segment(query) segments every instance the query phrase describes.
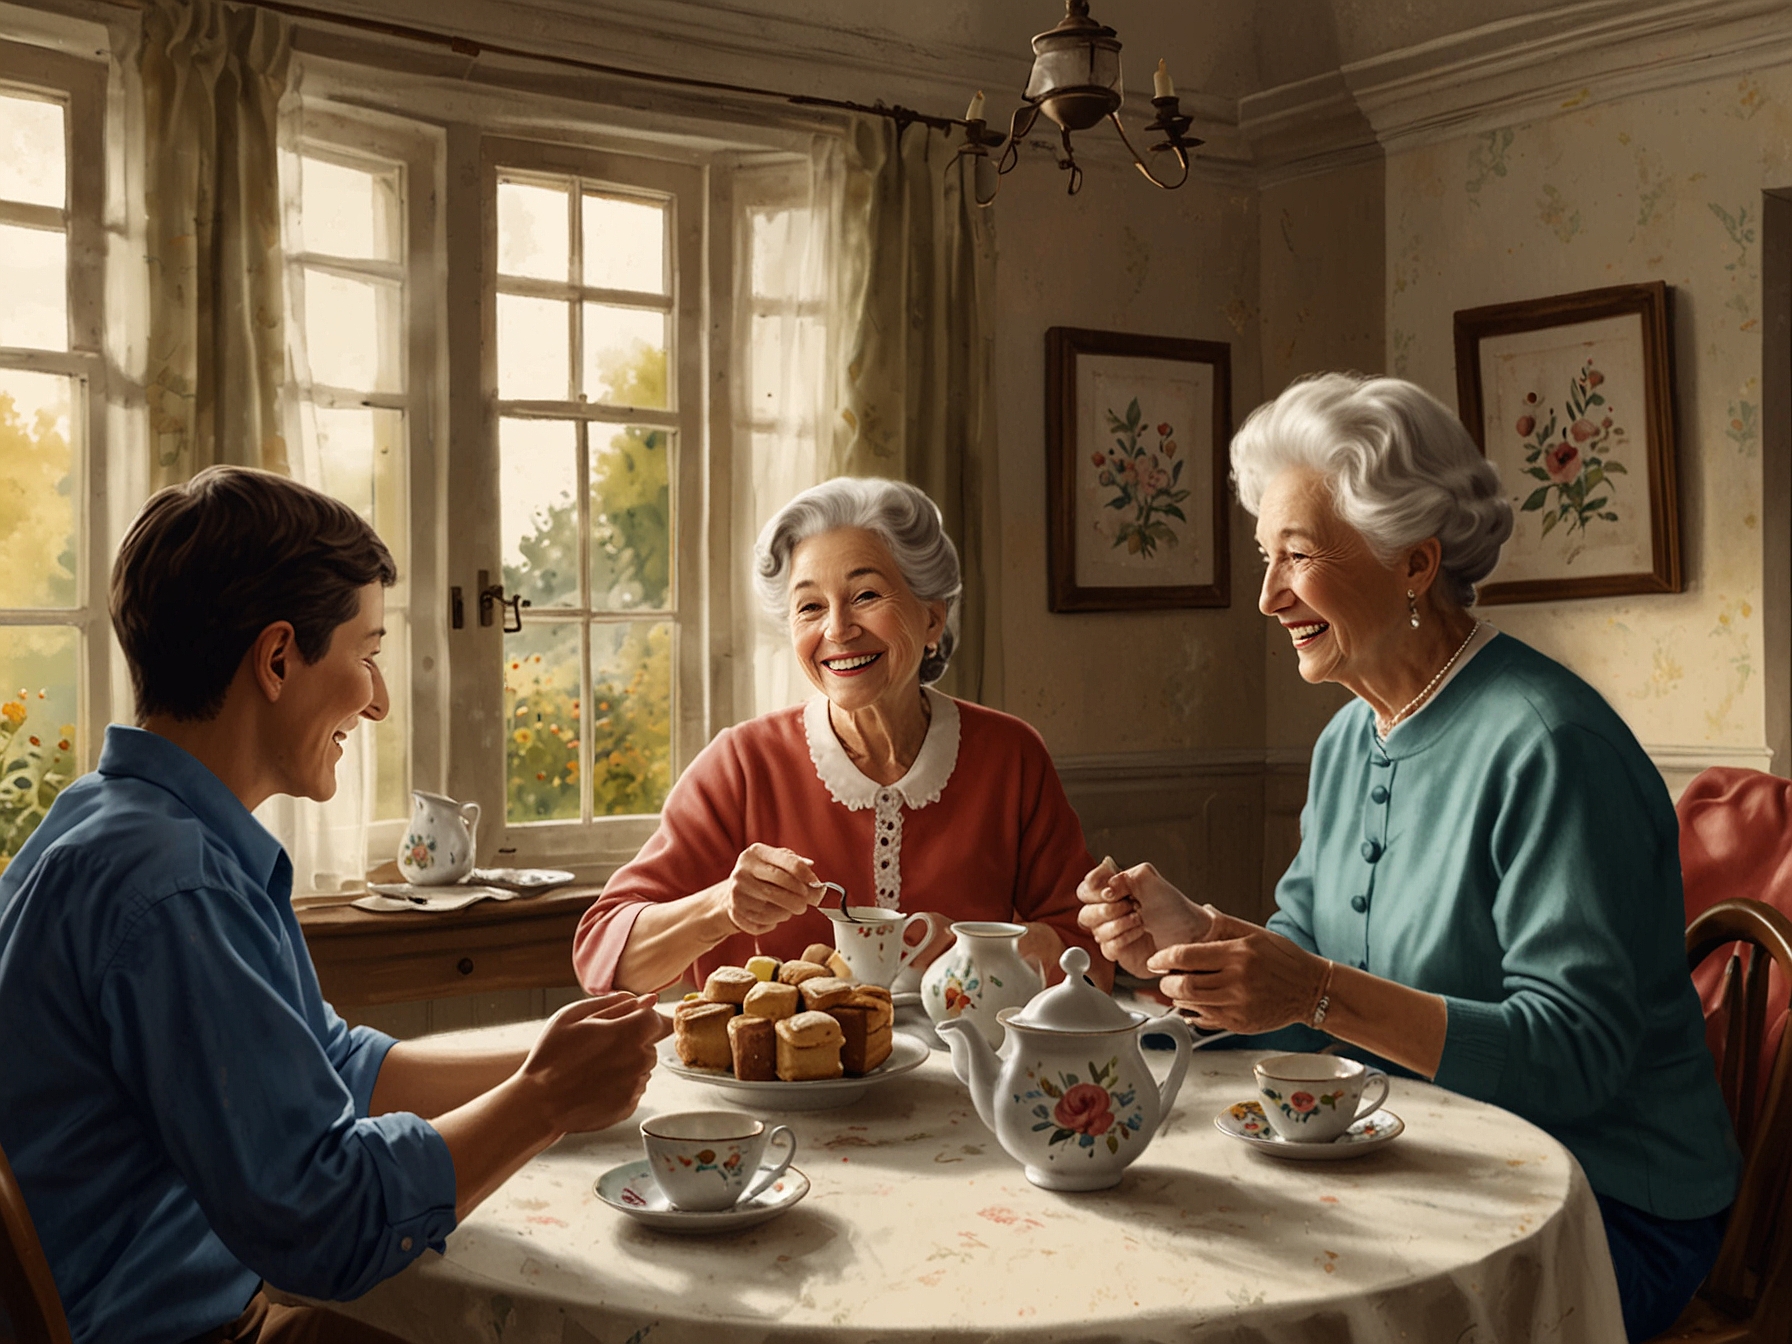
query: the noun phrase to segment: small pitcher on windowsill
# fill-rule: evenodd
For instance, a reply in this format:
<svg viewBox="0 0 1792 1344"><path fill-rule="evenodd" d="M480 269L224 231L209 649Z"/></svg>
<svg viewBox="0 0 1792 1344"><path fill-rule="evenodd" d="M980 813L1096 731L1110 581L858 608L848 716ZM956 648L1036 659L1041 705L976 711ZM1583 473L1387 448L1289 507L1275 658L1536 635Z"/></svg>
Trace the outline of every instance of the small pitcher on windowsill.
<svg viewBox="0 0 1792 1344"><path fill-rule="evenodd" d="M413 813L396 861L405 880L416 885L445 885L459 882L467 877L473 868L476 828L481 810L476 802L460 803L445 796L420 790L412 790Z"/></svg>

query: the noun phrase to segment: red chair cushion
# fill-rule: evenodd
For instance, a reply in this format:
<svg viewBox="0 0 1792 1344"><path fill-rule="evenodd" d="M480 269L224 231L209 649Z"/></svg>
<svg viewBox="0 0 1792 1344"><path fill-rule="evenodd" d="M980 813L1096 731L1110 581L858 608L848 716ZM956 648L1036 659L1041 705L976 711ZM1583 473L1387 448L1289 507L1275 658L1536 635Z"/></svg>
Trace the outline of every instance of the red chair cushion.
<svg viewBox="0 0 1792 1344"><path fill-rule="evenodd" d="M1717 902L1734 897L1749 897L1771 905L1792 919L1792 781L1754 770L1716 766L1701 773L1688 786L1677 803L1687 923ZM1722 977L1729 955L1710 955L1692 975L1704 1007L1708 1039L1715 1060L1722 1055L1725 1025L1720 1007ZM1770 973L1766 1032L1758 1079L1764 1090L1771 1064L1787 1024L1789 986L1776 965Z"/></svg>

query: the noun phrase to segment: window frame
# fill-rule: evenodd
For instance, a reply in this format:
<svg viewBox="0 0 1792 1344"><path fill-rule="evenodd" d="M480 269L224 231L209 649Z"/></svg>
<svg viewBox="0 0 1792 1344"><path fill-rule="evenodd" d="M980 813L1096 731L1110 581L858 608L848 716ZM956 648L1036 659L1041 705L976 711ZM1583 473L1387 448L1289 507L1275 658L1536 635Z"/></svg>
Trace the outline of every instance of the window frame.
<svg viewBox="0 0 1792 1344"><path fill-rule="evenodd" d="M477 570L501 577L499 422L504 415L665 427L672 430L673 594L666 618L673 624L671 770L674 781L709 738L713 707L712 630L729 626L729 596L712 572L710 514L721 505L709 483L728 480L728 448L711 415L717 305L725 305L728 277L715 275L714 249L708 243L710 171L704 164L614 147L490 134L474 126L450 128L449 198L450 302L467 310L468 263L476 265L477 377L472 379L465 320L461 321L450 394L457 442L447 471L449 533L459 540L448 581L462 596L463 623L450 637L452 737L448 740L450 793L482 806L481 851L488 853L495 833L500 862L568 867L583 879L603 878L633 855L658 826L658 813L564 822L512 824L507 820L502 623L478 624ZM672 218L669 236L672 410L654 412L567 402L500 401L497 380L497 184L503 175L566 178L668 200Z"/></svg>
<svg viewBox="0 0 1792 1344"><path fill-rule="evenodd" d="M112 721L114 648L107 602L111 547L109 531L108 372L105 341L107 68L105 64L26 43L0 39L0 90L59 101L65 109L66 196L64 208L0 204L0 222L42 225L59 213L67 239L68 350L55 352L25 347L0 347L0 367L73 378L69 428L78 448L76 495L83 501L75 511L78 563L75 607L0 609L0 627L74 627L77 631L77 770L85 772L97 766L105 725Z"/></svg>
<svg viewBox="0 0 1792 1344"><path fill-rule="evenodd" d="M448 423L446 321L440 260L446 255L440 199L445 140L440 127L339 102L302 103L289 150L350 166L398 169L401 256L394 270L402 286L402 391L346 400L339 389L324 389L330 402L398 410L405 416L406 556L399 558L406 591L410 649L405 675L409 694L409 738L404 747L410 789L439 790L447 770L448 693L445 494L439 478L445 447L441 427ZM373 868L398 851L409 816L369 821L367 867ZM294 386L294 396L310 403L317 385ZM381 659L388 681L399 673L389 660ZM308 253L286 258L290 266L303 265Z"/></svg>

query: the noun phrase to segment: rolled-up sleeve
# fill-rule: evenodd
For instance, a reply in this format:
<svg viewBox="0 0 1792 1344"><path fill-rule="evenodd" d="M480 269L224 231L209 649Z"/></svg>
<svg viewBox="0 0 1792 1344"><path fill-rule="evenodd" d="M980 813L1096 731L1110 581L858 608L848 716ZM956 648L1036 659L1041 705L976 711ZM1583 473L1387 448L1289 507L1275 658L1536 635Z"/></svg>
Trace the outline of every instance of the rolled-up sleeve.
<svg viewBox="0 0 1792 1344"><path fill-rule="evenodd" d="M391 1038L334 1021L321 1041L281 992L294 969L280 933L230 892L182 891L148 904L101 973L99 991L113 1069L187 1184L216 1234L242 1263L281 1289L324 1299L354 1298L444 1240L455 1224L455 1174L442 1136L419 1116L397 1113L367 1119L368 1100Z"/></svg>

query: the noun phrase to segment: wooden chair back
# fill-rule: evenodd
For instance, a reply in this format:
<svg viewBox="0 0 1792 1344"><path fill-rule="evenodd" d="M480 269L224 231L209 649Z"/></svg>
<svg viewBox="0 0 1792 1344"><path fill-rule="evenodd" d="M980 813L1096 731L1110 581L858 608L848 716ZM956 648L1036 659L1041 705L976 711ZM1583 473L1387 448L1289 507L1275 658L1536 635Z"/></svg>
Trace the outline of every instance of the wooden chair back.
<svg viewBox="0 0 1792 1344"><path fill-rule="evenodd" d="M18 1344L71 1344L71 1336L55 1283L19 1186L4 1151L0 1149L0 1299Z"/></svg>
<svg viewBox="0 0 1792 1344"><path fill-rule="evenodd" d="M1725 900L1707 909L1692 922L1686 934L1689 967L1698 968L1712 953L1728 952L1717 1011L1723 1014L1719 1081L1745 1158L1741 1184L1718 1258L1700 1294L1737 1319L1760 1322L1764 1312L1773 1315L1782 1334L1762 1334L1760 1338L1792 1338L1792 1287L1786 1283L1792 1262L1792 1038L1781 1038L1766 1077L1761 1078L1763 1037L1768 1027L1768 978L1776 965L1781 976L1792 976L1792 919L1764 903L1744 898Z"/></svg>

